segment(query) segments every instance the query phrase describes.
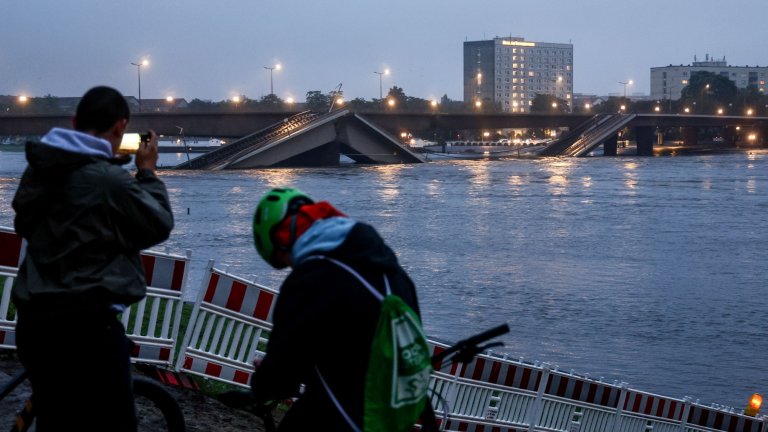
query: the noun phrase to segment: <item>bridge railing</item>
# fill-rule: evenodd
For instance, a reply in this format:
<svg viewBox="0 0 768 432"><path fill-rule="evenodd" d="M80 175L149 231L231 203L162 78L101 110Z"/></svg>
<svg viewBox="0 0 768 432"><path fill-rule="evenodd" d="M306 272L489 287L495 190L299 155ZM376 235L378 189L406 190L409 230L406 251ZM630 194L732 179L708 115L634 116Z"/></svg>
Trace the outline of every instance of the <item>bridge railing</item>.
<svg viewBox="0 0 768 432"><path fill-rule="evenodd" d="M585 122L572 129L558 140L548 146L538 154L542 156L554 156L561 155L567 148L571 146L581 138L590 130L592 129L608 118L608 116L601 114L597 114Z"/></svg>
<svg viewBox="0 0 768 432"><path fill-rule="evenodd" d="M192 160L183 163L176 166L175 169L207 169L217 167L217 164L230 160L242 151L251 151L267 143L280 136L287 134L311 121L316 115L310 111L305 111L294 115L224 146L218 149L211 151Z"/></svg>
<svg viewBox="0 0 768 432"><path fill-rule="evenodd" d="M615 133L634 118L636 114L617 114L609 117L604 121L589 131L563 153L569 156L581 156L592 147L597 145L608 138L611 135Z"/></svg>

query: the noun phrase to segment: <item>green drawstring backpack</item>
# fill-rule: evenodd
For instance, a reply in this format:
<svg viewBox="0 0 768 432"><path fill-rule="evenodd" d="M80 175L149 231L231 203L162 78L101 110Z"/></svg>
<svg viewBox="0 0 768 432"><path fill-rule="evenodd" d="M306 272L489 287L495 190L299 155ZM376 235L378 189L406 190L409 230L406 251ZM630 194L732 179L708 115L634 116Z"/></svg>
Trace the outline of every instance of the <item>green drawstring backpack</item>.
<svg viewBox="0 0 768 432"><path fill-rule="evenodd" d="M387 294L383 295L358 273L346 264L333 258L318 256L313 258L326 259L351 273L382 303L381 310L371 348L364 395L364 416L362 428L352 421L336 398L320 372L315 368L322 383L336 407L354 431L377 432L388 432L409 431L419 418L428 402L428 385L432 370L428 346L419 317L399 296L392 294L387 277L383 275Z"/></svg>

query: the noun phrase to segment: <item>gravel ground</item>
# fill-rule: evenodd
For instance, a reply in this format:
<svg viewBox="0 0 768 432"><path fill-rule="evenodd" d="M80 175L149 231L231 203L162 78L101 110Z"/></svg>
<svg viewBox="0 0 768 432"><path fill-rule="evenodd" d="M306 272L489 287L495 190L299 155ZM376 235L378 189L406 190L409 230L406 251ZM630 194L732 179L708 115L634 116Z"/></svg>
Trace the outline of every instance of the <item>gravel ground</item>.
<svg viewBox="0 0 768 432"><path fill-rule="evenodd" d="M195 432L206 432L210 431L225 432L246 431L251 432L264 431L261 419L250 413L225 406L216 400L197 391L171 386L164 387L175 397L181 407L184 414L188 431ZM25 382L0 403L0 430L9 429L13 423L15 412L19 410L31 393L29 383ZM13 353L0 353L0 387L5 385L12 377L21 370L20 364ZM149 408L137 401L138 416L142 422L149 422L141 430L161 431L156 424L157 415Z"/></svg>

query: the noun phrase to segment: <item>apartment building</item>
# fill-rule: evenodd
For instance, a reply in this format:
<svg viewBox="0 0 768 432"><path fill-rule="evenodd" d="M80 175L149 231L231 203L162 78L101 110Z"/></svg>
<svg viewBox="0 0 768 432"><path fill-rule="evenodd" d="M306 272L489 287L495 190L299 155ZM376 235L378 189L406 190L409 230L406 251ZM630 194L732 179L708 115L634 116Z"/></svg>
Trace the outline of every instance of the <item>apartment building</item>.
<svg viewBox="0 0 768 432"><path fill-rule="evenodd" d="M479 104L490 102L499 103L503 111L523 113L530 111L530 106L537 94L553 95L567 102L571 110L573 101L573 44L525 41L522 37L497 37L491 40L473 41L464 42L464 72L463 76L464 94L464 101Z"/></svg>
<svg viewBox="0 0 768 432"><path fill-rule="evenodd" d="M692 64L675 66L651 67L651 99L662 100L675 100L680 99L682 89L687 86L691 75L696 72L708 72L723 76L733 81L737 88L742 89L752 86L756 87L763 95L766 90L766 81L768 81L768 67L752 66L729 66L725 58L716 59L706 55L704 61L697 61L695 56Z"/></svg>

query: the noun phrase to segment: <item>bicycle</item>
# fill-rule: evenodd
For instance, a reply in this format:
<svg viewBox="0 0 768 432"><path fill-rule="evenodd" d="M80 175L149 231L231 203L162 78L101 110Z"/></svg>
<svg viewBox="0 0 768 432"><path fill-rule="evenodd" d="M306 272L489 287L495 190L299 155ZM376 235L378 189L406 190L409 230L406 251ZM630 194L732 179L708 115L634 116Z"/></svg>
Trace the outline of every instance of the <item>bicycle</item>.
<svg viewBox="0 0 768 432"><path fill-rule="evenodd" d="M137 410L141 409L142 415L138 416L139 424L139 431L152 431L165 430L169 432L186 432L186 426L183 414L174 397L158 383L151 379L140 375L133 375L133 390ZM34 394L25 401L23 408L17 412L11 432L26 432L32 427L35 417ZM0 402L4 399L28 379L28 374L25 369L14 376L0 391Z"/></svg>
<svg viewBox="0 0 768 432"><path fill-rule="evenodd" d="M475 356L493 347L503 346L502 342L493 342L481 345L485 342L510 332L509 326L505 323L459 341L432 356L431 361L435 371L439 371L455 362L462 363L470 363ZM234 390L218 394L217 399L228 406L249 411L261 418L266 432L276 432L276 427L273 414L273 410L284 401L272 401L264 405L256 405L250 391ZM423 421L435 426L421 428L425 432L436 430L436 420L434 410L427 409L424 413ZM447 414L443 414L443 425L447 419Z"/></svg>

